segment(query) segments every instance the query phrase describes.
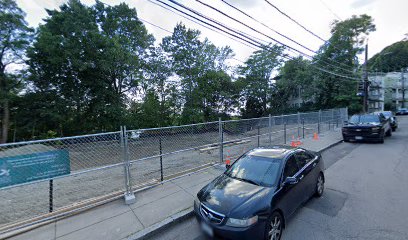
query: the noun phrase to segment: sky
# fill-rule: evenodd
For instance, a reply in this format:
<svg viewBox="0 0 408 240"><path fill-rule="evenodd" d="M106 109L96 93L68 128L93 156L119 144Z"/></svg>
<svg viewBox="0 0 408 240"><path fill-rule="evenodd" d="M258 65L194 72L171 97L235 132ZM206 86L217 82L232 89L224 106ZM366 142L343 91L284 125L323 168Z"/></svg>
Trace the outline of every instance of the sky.
<svg viewBox="0 0 408 240"><path fill-rule="evenodd" d="M408 7L408 0L268 0L273 4L316 34L324 39L329 39L331 23L335 20L344 20L354 15L367 14L373 17L377 30L370 34L368 41L369 47L368 55L370 57L382 50L386 46L403 39L408 32L408 15L406 11ZM113 5L123 2L136 9L139 17L144 23L149 32L154 35L157 44L164 37L169 35L177 23L182 22L188 27L200 30L203 38L207 38L217 46L230 46L234 51L236 64L240 64L239 60L244 62L254 49L232 40L220 34L205 28L178 15L152 3L155 0L102 0L102 2ZM282 15L263 0L225 0L242 10L276 31L291 38L313 50L317 50L323 42L298 26ZM18 5L27 13L26 19L30 26L37 27L47 16L45 9L55 9L68 0L17 0ZM241 20L265 34L299 50L305 53L312 55L309 51L294 44L267 28L257 23L229 7L220 0L200 0ZM204 14L253 36L270 42L270 39L243 26L202 5L195 0L176 0L179 2ZM85 4L90 5L94 4L94 0L80 0ZM364 56L359 56L361 62ZM160 28L154 26L148 23L152 23Z"/></svg>

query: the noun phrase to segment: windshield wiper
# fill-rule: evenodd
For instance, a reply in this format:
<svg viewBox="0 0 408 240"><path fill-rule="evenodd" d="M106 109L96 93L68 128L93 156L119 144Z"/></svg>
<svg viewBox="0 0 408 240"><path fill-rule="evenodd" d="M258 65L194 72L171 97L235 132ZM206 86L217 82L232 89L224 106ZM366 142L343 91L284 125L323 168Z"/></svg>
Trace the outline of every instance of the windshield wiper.
<svg viewBox="0 0 408 240"><path fill-rule="evenodd" d="M260 186L260 184L252 180L248 179L247 179L236 177L229 176L229 177L242 181L250 183L255 185Z"/></svg>

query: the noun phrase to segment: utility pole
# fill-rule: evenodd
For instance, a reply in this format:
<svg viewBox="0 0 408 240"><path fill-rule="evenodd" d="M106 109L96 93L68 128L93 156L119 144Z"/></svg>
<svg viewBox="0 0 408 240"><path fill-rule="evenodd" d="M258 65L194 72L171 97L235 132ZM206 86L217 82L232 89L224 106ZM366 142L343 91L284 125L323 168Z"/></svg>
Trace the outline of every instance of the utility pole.
<svg viewBox="0 0 408 240"><path fill-rule="evenodd" d="M401 79L402 85L401 83L402 87L402 108L405 108L405 83L404 72L404 68L402 68L401 71Z"/></svg>
<svg viewBox="0 0 408 240"><path fill-rule="evenodd" d="M364 73L363 85L364 87L364 94L363 107L364 113L367 113L368 111L368 83L369 85L368 78L367 66L368 52L368 42L365 47L365 56L364 69L363 67Z"/></svg>

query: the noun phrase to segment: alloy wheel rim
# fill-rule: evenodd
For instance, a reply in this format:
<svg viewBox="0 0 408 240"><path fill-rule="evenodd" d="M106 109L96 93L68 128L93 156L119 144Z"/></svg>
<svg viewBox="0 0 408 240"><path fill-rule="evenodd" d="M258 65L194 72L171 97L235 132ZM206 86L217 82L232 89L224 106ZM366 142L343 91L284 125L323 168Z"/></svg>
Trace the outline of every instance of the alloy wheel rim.
<svg viewBox="0 0 408 240"><path fill-rule="evenodd" d="M317 182L317 189L319 194L323 194L322 193L324 189L324 182L322 176L320 175Z"/></svg>
<svg viewBox="0 0 408 240"><path fill-rule="evenodd" d="M268 236L270 240L276 240L280 239L281 231L281 219L277 216L275 216L271 222L270 224L271 228L269 232L268 231Z"/></svg>

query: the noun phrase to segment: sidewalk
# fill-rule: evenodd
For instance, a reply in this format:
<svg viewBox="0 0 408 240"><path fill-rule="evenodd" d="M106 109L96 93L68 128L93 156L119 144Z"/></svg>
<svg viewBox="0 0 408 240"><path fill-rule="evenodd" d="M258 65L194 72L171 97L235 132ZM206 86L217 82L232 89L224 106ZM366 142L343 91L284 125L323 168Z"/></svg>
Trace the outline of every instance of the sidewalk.
<svg viewBox="0 0 408 240"><path fill-rule="evenodd" d="M150 232L161 228L176 220L185 216L191 214L195 195L200 189L217 176L222 173L225 169L222 165L218 165L209 168L200 172L170 181L147 190L136 193L136 203L130 205L126 205L123 199L117 200L81 213L37 228L19 235L9 238L13 240L27 239L34 240L82 240L102 239L109 240L136 239ZM319 136L319 140L308 138L303 140L301 147L315 151L321 151L341 141L341 135L339 129L324 133ZM1 239L7 236L0 236Z"/></svg>

